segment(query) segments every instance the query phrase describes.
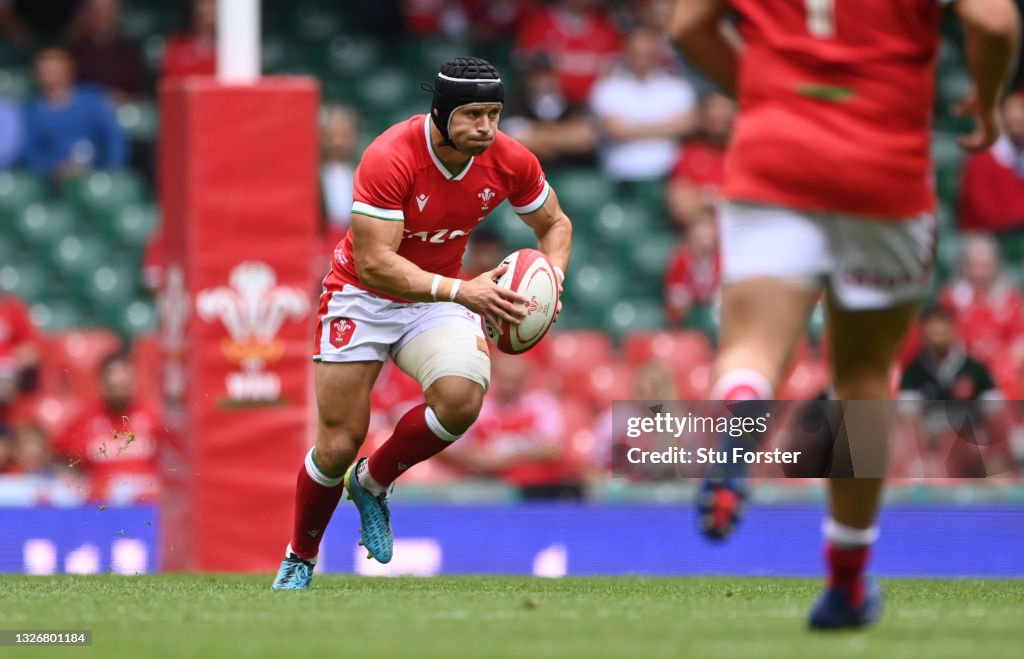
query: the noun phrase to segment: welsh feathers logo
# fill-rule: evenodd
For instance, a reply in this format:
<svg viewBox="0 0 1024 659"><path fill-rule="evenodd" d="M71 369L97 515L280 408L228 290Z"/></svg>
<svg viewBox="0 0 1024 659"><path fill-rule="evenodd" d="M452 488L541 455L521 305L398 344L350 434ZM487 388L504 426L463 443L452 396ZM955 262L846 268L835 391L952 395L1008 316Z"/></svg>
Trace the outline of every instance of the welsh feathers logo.
<svg viewBox="0 0 1024 659"><path fill-rule="evenodd" d="M349 343L356 328L356 322L347 318L337 318L331 321L329 339L331 344L338 349L342 348Z"/></svg>
<svg viewBox="0 0 1024 659"><path fill-rule="evenodd" d="M535 296L532 296L525 304L525 309L528 316L540 310L541 312L546 314L549 306L549 304L541 305Z"/></svg>
<svg viewBox="0 0 1024 659"><path fill-rule="evenodd" d="M488 210L490 201L496 196L496 193L488 187L486 187L478 193L478 196L481 200L482 206L482 210Z"/></svg>
<svg viewBox="0 0 1024 659"><path fill-rule="evenodd" d="M220 320L229 335L220 345L223 355L242 368L241 372L229 373L226 382L229 398L234 401L276 401L280 394L280 380L277 374L265 371L267 366L277 361L284 353L285 343L276 337L281 327L287 320L304 318L309 309L309 301L303 291L295 287L278 285L275 270L264 262L247 261L239 264L230 272L228 285L205 289L199 292L196 302L198 317L207 322Z"/></svg>

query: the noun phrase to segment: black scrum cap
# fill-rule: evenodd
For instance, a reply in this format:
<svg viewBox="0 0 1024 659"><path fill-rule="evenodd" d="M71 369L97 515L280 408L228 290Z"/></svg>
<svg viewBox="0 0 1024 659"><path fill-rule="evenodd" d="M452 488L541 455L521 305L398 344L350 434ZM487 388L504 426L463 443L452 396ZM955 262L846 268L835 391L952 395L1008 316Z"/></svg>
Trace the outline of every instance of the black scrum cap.
<svg viewBox="0 0 1024 659"><path fill-rule="evenodd" d="M504 88L497 70L487 61L474 57L458 57L443 64L437 76L433 87L423 86L433 93L431 116L433 122L440 132L446 144L451 145L449 130L452 113L460 108L474 104L493 103L504 104Z"/></svg>

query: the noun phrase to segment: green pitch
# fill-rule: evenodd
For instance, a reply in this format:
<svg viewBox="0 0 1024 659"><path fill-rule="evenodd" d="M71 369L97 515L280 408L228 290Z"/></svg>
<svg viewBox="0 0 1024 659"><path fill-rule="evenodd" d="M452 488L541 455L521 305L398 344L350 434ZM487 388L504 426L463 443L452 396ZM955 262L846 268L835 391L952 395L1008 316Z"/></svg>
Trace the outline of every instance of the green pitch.
<svg viewBox="0 0 1024 659"><path fill-rule="evenodd" d="M818 581L790 579L651 579L639 578L545 579L493 577L369 579L352 577L318 576L309 592L271 592L271 576L176 575L135 577L42 577L0 576L0 629L92 629L93 648L0 648L2 657L203 658L258 657L417 658L530 659L698 657L741 659L756 657L856 657L919 658L1011 656L1024 646L1024 581L886 580L889 607L883 621L873 630L824 635L805 630L806 609L818 591Z"/></svg>

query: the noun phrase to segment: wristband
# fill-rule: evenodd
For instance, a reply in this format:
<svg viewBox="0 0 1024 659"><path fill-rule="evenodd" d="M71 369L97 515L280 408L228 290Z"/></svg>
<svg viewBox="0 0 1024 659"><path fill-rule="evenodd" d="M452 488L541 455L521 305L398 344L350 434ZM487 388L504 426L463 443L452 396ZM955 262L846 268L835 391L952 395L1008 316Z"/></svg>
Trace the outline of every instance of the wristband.
<svg viewBox="0 0 1024 659"><path fill-rule="evenodd" d="M462 279L455 279L450 293L450 301L454 302L456 299L457 293L462 282Z"/></svg>
<svg viewBox="0 0 1024 659"><path fill-rule="evenodd" d="M558 266L553 264L553 268L556 273L560 276L562 282L565 278L565 274L563 270Z"/></svg>
<svg viewBox="0 0 1024 659"><path fill-rule="evenodd" d="M437 301L437 294L438 288L443 278L441 274L435 274L434 277L431 289L431 296L434 301Z"/></svg>

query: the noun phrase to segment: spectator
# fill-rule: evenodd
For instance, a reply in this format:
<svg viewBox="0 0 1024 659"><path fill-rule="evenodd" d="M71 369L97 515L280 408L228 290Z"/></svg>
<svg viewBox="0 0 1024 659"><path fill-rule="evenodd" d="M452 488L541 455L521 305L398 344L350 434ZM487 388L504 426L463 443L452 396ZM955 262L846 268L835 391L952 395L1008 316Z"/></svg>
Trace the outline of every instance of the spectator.
<svg viewBox="0 0 1024 659"><path fill-rule="evenodd" d="M667 175L677 160L678 140L696 127L695 90L686 80L671 74L658 65L658 56L663 40L657 32L647 27L637 27L627 38L624 64L595 85L591 99L591 108L600 125L605 141L600 153L603 170L608 177L616 181L641 181L658 179Z"/></svg>
<svg viewBox="0 0 1024 659"><path fill-rule="evenodd" d="M963 170L959 211L960 226L965 230L1002 233L1024 228L1024 92L1019 91L1006 97L1001 108L1003 134L993 146L985 152L974 154L967 160Z"/></svg>
<svg viewBox="0 0 1024 659"><path fill-rule="evenodd" d="M595 440L591 462L618 476L625 476L632 480L656 480L666 478L677 478L682 475L676 465L654 464L633 465L628 459L629 449L636 448L646 451L656 451L679 445L680 440L672 432L662 436L647 432L640 438L631 438L614 428L612 408L608 408L598 419L594 431ZM632 375L632 400L624 401L615 413L620 419L650 415L649 405L651 401L673 401L678 399L678 391L673 373L663 362L653 361L637 366Z"/></svg>
<svg viewBox="0 0 1024 659"><path fill-rule="evenodd" d="M977 359L990 364L1008 351L1019 351L1024 340L1024 300L1013 286L1000 278L1001 266L997 242L989 236L974 235L967 238L964 244L964 255L961 267L961 277L940 294L940 302L954 313L968 352Z"/></svg>
<svg viewBox="0 0 1024 659"><path fill-rule="evenodd" d="M18 298L0 294L0 429L9 426L12 409L20 396L34 392L38 386L40 353L37 342L36 331L31 321L28 309Z"/></svg>
<svg viewBox="0 0 1024 659"><path fill-rule="evenodd" d="M217 7L216 0L193 0L185 30L171 37L168 42L164 58L162 76L163 81L174 80L196 75L216 75L216 47Z"/></svg>
<svg viewBox="0 0 1024 659"><path fill-rule="evenodd" d="M698 112L699 133L680 148L678 160L670 175L667 188L668 207L673 220L679 226L684 228L706 217L714 217L719 195L719 190L724 178L726 149L732 134L735 111L735 103L720 93L712 92L702 98Z"/></svg>
<svg viewBox="0 0 1024 659"><path fill-rule="evenodd" d="M0 32L10 40L23 43L56 38L63 34L72 17L79 0L0 0Z"/></svg>
<svg viewBox="0 0 1024 659"><path fill-rule="evenodd" d="M158 492L157 452L161 426L156 409L147 402L136 398L133 366L127 352L119 352L110 356L101 363L99 375L99 399L87 404L85 409L58 439L56 446L57 451L77 463L91 481L90 499L120 502L152 500Z"/></svg>
<svg viewBox="0 0 1024 659"><path fill-rule="evenodd" d="M710 313L718 294L720 274L716 224L713 216L705 215L690 227L687 241L682 243L670 259L665 278L666 317L670 327L683 325L693 310L702 309Z"/></svg>
<svg viewBox="0 0 1024 659"><path fill-rule="evenodd" d="M142 96L145 92L145 74L139 44L116 33L120 10L120 0L86 0L77 13L71 31L70 49L74 60L79 81L105 87L118 102Z"/></svg>
<svg viewBox="0 0 1024 659"><path fill-rule="evenodd" d="M320 178L326 223L326 253L332 253L335 246L349 228L351 220L356 153L359 143L359 123L357 113L348 106L335 105L325 108L321 128L321 141L322 159Z"/></svg>
<svg viewBox="0 0 1024 659"><path fill-rule="evenodd" d="M516 54L523 58L542 53L550 55L559 79L562 92L570 103L586 103L590 95L592 86L611 66L621 51L621 38L617 30L601 9L595 8L596 0L556 0L549 5L535 8L524 16L517 39Z"/></svg>
<svg viewBox="0 0 1024 659"><path fill-rule="evenodd" d="M13 457L13 442L9 433L9 429L0 423L0 477L9 473L13 473L14 468Z"/></svg>
<svg viewBox="0 0 1024 659"><path fill-rule="evenodd" d="M4 38L0 43L5 49L10 48L12 55L24 49L31 40L31 31L26 23L18 13L15 0L0 0L0 33Z"/></svg>
<svg viewBox="0 0 1024 659"><path fill-rule="evenodd" d="M14 104L0 97L0 170L11 168L21 158L21 150L25 140L23 123L20 109Z"/></svg>
<svg viewBox="0 0 1024 659"><path fill-rule="evenodd" d="M469 24L463 3L458 0L401 0L401 7L406 31L410 34L421 36L428 36L442 34L450 38L458 38L467 31Z"/></svg>
<svg viewBox="0 0 1024 659"><path fill-rule="evenodd" d="M35 62L35 70L39 93L27 103L24 116L27 139L24 160L28 167L39 174L60 181L76 176L89 169L117 169L125 166L128 155L127 143L107 97L94 87L75 84L73 64L68 52L60 47L48 47L38 52Z"/></svg>
<svg viewBox="0 0 1024 659"><path fill-rule="evenodd" d="M989 437L992 432L1003 433L997 422L1003 410L1002 397L985 365L969 356L957 337L956 320L951 310L939 306L926 309L921 318L923 347L919 354L903 371L900 381L900 413L904 422L908 422L923 446L925 475L959 476L986 476L984 463L978 464L970 458L978 456L979 448L993 444ZM935 451L942 443L949 451ZM965 441L953 442L958 434ZM994 456L1006 451L988 451Z"/></svg>
<svg viewBox="0 0 1024 659"><path fill-rule="evenodd" d="M474 230L470 236L468 253L463 263L462 274L463 279L471 279L496 267L507 255L509 251L501 237L496 231L484 225Z"/></svg>
<svg viewBox="0 0 1024 659"><path fill-rule="evenodd" d="M50 439L40 426L33 424L22 424L15 428L12 439L12 452L13 472L24 475L47 476L56 476L59 472L50 444Z"/></svg>
<svg viewBox="0 0 1024 659"><path fill-rule="evenodd" d="M548 391L527 389L530 362L526 359L505 357L493 361L492 390L486 399L478 419L466 436L455 445L455 450L441 453L448 458L448 463L480 476L497 477L518 488L524 499L581 499L583 495L581 466L573 458L571 446L567 446L564 420L559 402Z"/></svg>
<svg viewBox="0 0 1024 659"><path fill-rule="evenodd" d="M593 164L596 136L585 105L569 101L562 91L549 56L545 54L538 54L525 63L523 73L523 89L506 111L507 117L502 119L502 130L519 141L531 151L547 166L589 166Z"/></svg>

